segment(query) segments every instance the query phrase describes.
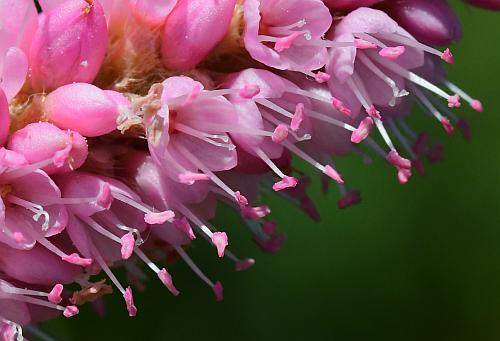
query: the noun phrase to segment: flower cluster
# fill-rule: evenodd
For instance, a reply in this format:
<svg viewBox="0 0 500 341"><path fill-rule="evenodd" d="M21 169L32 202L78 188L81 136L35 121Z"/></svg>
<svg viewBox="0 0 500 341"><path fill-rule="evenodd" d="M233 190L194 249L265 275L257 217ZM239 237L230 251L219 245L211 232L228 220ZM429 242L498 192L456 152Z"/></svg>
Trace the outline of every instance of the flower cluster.
<svg viewBox="0 0 500 341"><path fill-rule="evenodd" d="M154 273L172 295L179 295L170 273L161 264L180 258L214 293L217 300L223 299L223 285L207 276L188 255L189 244L199 237L214 247L214 253L233 262L236 272L254 265L252 258L239 258L228 249L228 235L210 223L220 203L238 211L254 240L266 252L277 252L285 237L268 217L271 209L260 201L260 192L275 193L289 200L315 220L320 216L307 192L311 179L291 164L298 158L339 188L338 208L345 208L361 201L360 192L347 187L333 159L350 153L379 155L393 168L400 184L408 182L414 170L423 175L425 158L434 163L442 158L441 144L430 145L427 133L419 132L406 121L415 102L450 135L456 126L467 140L471 137L467 121L451 111L464 102L480 113L483 105L447 78L441 63L455 63L450 49L439 50L432 46L450 44L462 37L461 26L446 0L357 1L349 0L123 0L40 0L41 12L31 0L0 0L0 340L22 340L22 326L54 317L58 311L67 318L78 314L80 305L89 302L97 303L114 288L121 294L130 317L137 314L132 288L114 275L113 268L124 266L129 284L140 288L145 275L141 262ZM472 5L499 10L498 0L466 1Z"/></svg>

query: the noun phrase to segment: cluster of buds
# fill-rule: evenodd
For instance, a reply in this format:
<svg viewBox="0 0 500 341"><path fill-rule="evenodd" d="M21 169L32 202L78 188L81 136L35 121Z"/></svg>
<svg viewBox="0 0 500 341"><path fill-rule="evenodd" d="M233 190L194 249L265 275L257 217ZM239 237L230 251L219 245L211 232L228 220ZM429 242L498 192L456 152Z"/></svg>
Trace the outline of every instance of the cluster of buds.
<svg viewBox="0 0 500 341"><path fill-rule="evenodd" d="M0 0L0 341L22 340L22 327L61 314L68 318L78 314L80 305L92 301L98 308L103 296L118 290L130 317L137 314L132 288L114 275L113 268L124 266L129 284L140 289L148 267L172 295L180 295L166 266L173 260L180 259L213 291L217 300L223 300L223 285L207 276L188 255L189 245L198 237L213 246L215 255L233 262L236 272L253 266L252 258L240 258L228 249L228 235L210 223L220 203L236 210L256 243L266 252L277 252L285 238L268 216L271 209L259 200L261 192L276 193L296 205L316 221L320 216L307 192L311 179L291 164L299 158L322 176L325 192L329 180L338 185L338 208L346 208L361 201L360 192L347 187L333 159L355 152L370 161L370 154L382 157L394 170L400 184L408 182L413 170L424 174L424 160L439 161L442 156L441 144L430 145L428 135L411 127L407 120L415 102L450 135L456 126L468 140L471 136L466 120L451 112L464 101L480 113L483 105L448 79L440 63L455 63L451 50L432 47L451 44L461 37L461 26L446 0L199 0L39 0L40 11L31 0ZM467 0L472 5L499 10L498 0Z"/></svg>

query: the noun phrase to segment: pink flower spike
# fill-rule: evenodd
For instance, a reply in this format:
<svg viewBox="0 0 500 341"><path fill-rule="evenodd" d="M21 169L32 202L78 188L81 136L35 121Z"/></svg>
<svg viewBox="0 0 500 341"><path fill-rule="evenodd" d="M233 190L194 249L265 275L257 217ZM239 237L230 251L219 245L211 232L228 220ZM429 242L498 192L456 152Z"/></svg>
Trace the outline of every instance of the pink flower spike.
<svg viewBox="0 0 500 341"><path fill-rule="evenodd" d="M223 287L220 281L217 281L213 287L213 291L216 297L216 301L220 302L221 301L223 300Z"/></svg>
<svg viewBox="0 0 500 341"><path fill-rule="evenodd" d="M303 33L299 32L296 31L289 35L278 39L277 40L275 44L274 49L278 52L282 52L285 50L290 48L295 40L299 37L303 35Z"/></svg>
<svg viewBox="0 0 500 341"><path fill-rule="evenodd" d="M93 262L92 259L82 258L77 254L75 253L68 255L62 257L62 260L71 264L78 265L83 267L87 267L91 265L92 265Z"/></svg>
<svg viewBox="0 0 500 341"><path fill-rule="evenodd" d="M272 136L272 141L276 143L280 143L287 139L288 135L288 127L284 124L279 124L275 129ZM293 120L292 118L292 122L293 124Z"/></svg>
<svg viewBox="0 0 500 341"><path fill-rule="evenodd" d="M124 294L123 295L124 298L126 303L128 312L130 317L132 317L136 316L137 312L137 309L135 305L134 304L133 294L131 288L129 287L127 287Z"/></svg>
<svg viewBox="0 0 500 341"><path fill-rule="evenodd" d="M242 98L247 99L251 99L253 98L261 92L260 88L258 84L245 84L245 86L240 90L239 94Z"/></svg>
<svg viewBox="0 0 500 341"><path fill-rule="evenodd" d="M404 54L406 50L404 46L399 46L395 47L387 47L383 48L379 51L379 55L384 58L394 60L398 58L403 54Z"/></svg>
<svg viewBox="0 0 500 341"><path fill-rule="evenodd" d="M328 176L338 183L340 184L344 183L344 180L343 180L341 175L332 167L330 165L326 165L324 171L322 172Z"/></svg>
<svg viewBox="0 0 500 341"><path fill-rule="evenodd" d="M208 175L201 173L182 173L184 174L179 174L179 181L184 184L192 184L196 181L207 181L211 179Z"/></svg>
<svg viewBox="0 0 500 341"><path fill-rule="evenodd" d="M407 183L408 182L410 177L411 177L411 170L409 169L405 169L401 168L399 169L398 170L398 180L402 185Z"/></svg>
<svg viewBox="0 0 500 341"><path fill-rule="evenodd" d="M454 64L454 57L449 48L447 48L443 53L441 56L441 59L445 61L446 63L450 64Z"/></svg>
<svg viewBox="0 0 500 341"><path fill-rule="evenodd" d="M376 44L372 43L362 39L355 39L355 47L358 49L374 49L378 48Z"/></svg>
<svg viewBox="0 0 500 341"><path fill-rule="evenodd" d="M303 121L305 117L304 110L304 104L299 102L296 106L295 112L292 118L291 123L291 129L294 131L298 131L300 127L300 126Z"/></svg>
<svg viewBox="0 0 500 341"><path fill-rule="evenodd" d="M391 150L388 154L386 158L389 163L394 166L398 168L409 169L411 169L411 161L400 156L398 152L395 150Z"/></svg>
<svg viewBox="0 0 500 341"><path fill-rule="evenodd" d="M466 119L461 118L457 123L457 125L462 135L467 142L470 142L471 138L471 130L469 124Z"/></svg>
<svg viewBox="0 0 500 341"><path fill-rule="evenodd" d="M113 195L112 197L110 186L107 182L105 182L102 187L98 197L97 198L97 204L101 207L107 210L110 208L113 200Z"/></svg>
<svg viewBox="0 0 500 341"><path fill-rule="evenodd" d="M270 214L271 212L270 208L266 205L261 205L263 206L251 207L245 207L241 208L241 214L244 219L246 219L253 220L262 218Z"/></svg>
<svg viewBox="0 0 500 341"><path fill-rule="evenodd" d="M479 112L483 112L483 107L482 103L478 100L472 100L470 104L471 108L476 111Z"/></svg>
<svg viewBox="0 0 500 341"><path fill-rule="evenodd" d="M272 187L275 192L276 190L276 192L284 189L287 188L295 187L297 185L298 181L295 177L285 176L281 180L275 183Z"/></svg>
<svg viewBox="0 0 500 341"><path fill-rule="evenodd" d="M212 242L215 246L216 246L218 254L219 257L223 257L225 249L228 244L228 238L226 233L224 232L214 232L211 238Z"/></svg>
<svg viewBox="0 0 500 341"><path fill-rule="evenodd" d="M73 306L73 305L71 306L67 306L63 312L64 317L69 318L74 316L78 314L79 312L79 310L77 306Z"/></svg>
<svg viewBox="0 0 500 341"><path fill-rule="evenodd" d="M352 113L350 109L344 105L344 103L340 100L334 97L332 97L332 104L335 109L344 114L348 117L351 117Z"/></svg>
<svg viewBox="0 0 500 341"><path fill-rule="evenodd" d="M361 202L361 193L358 191L350 191L346 193L338 200L337 205L339 209L344 209L351 206L355 205Z"/></svg>
<svg viewBox="0 0 500 341"><path fill-rule="evenodd" d="M50 302L54 304L59 304L62 300L61 294L62 294L64 288L62 284L56 284L51 291L48 296L49 303Z"/></svg>
<svg viewBox="0 0 500 341"><path fill-rule="evenodd" d="M235 264L235 271L243 271L248 269L254 265L255 264L255 260L251 258L245 258L247 259L237 261Z"/></svg>
<svg viewBox="0 0 500 341"><path fill-rule="evenodd" d="M324 72L318 71L314 76L316 82L321 84L329 81L331 77L330 75Z"/></svg>
<svg viewBox="0 0 500 341"><path fill-rule="evenodd" d="M132 233L128 233L121 237L121 251L122 259L124 260L128 260L132 255L134 251L135 245L136 242L133 234Z"/></svg>
<svg viewBox="0 0 500 341"><path fill-rule="evenodd" d="M190 240L194 240L196 237L191 227L189 222L186 217L182 217L182 218L174 220L174 224L178 229L186 234L187 234L190 239Z"/></svg>
<svg viewBox="0 0 500 341"><path fill-rule="evenodd" d="M158 274L158 276L161 281L165 286L171 293L172 295L177 296L181 293L176 289L176 288L173 283L172 277L163 267Z"/></svg>
<svg viewBox="0 0 500 341"><path fill-rule="evenodd" d="M240 207L240 208L244 208L244 207L248 206L249 203L247 198L244 196L238 191L236 191L235 194L235 198L238 203Z"/></svg>
<svg viewBox="0 0 500 341"><path fill-rule="evenodd" d="M461 106L460 99L460 98L457 94L450 96L448 99L448 107L451 108L457 108Z"/></svg>
<svg viewBox="0 0 500 341"><path fill-rule="evenodd" d="M144 216L144 221L148 224L162 224L174 218L175 217L175 213L174 212L170 210L165 210L167 211L158 212L154 212L146 213Z"/></svg>
<svg viewBox="0 0 500 341"><path fill-rule="evenodd" d="M367 114L371 117L375 119L381 119L381 116L379 111L378 111L373 105L366 109Z"/></svg>
<svg viewBox="0 0 500 341"><path fill-rule="evenodd" d="M452 135L454 130L453 126L450 122L448 118L444 117L442 117L441 122L442 125L447 134L450 136Z"/></svg>
<svg viewBox="0 0 500 341"><path fill-rule="evenodd" d="M355 143L359 143L368 137L369 134L373 128L374 122L372 118L370 117L365 117L367 118L363 119L357 129L352 133L351 138L351 142Z"/></svg>

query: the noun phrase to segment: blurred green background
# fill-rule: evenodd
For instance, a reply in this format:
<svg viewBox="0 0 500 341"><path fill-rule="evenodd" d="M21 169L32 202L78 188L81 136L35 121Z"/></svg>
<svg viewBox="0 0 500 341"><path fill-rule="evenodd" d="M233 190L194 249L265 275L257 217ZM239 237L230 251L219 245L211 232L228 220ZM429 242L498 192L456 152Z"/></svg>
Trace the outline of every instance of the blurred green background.
<svg viewBox="0 0 500 341"><path fill-rule="evenodd" d="M458 133L449 139L436 122L423 116L415 122L445 144L445 162L427 166L427 175L422 178L415 175L405 187L397 183L393 169L380 160L367 167L355 156L338 161L338 165L351 187L362 189L363 204L343 211L336 209L337 191L325 196L320 193L318 179L314 177L313 194L323 218L320 223L311 222L304 214L278 198L263 198L274 207L273 216L287 236L287 242L277 255L263 254L232 212L221 211L217 223L228 230L232 249L237 255L254 257L257 262L255 267L245 272L234 273L230 262L218 260L210 248L199 240L190 250L191 255L210 277L221 280L225 288L225 300L221 303L215 302L212 292L180 262L169 268L182 295L174 299L151 275L146 291L135 295L139 313L136 318L128 318L120 295L108 297L106 319L100 319L87 307L76 319L51 321L41 327L59 340L239 340L398 340L483 341L500 339L500 154L497 139L500 120L500 81L499 14L473 9L453 1L464 26L464 40L453 49L457 62L450 70L450 78L482 100L486 110L480 114L464 108L460 113L469 118L473 131L473 141L467 144Z"/></svg>

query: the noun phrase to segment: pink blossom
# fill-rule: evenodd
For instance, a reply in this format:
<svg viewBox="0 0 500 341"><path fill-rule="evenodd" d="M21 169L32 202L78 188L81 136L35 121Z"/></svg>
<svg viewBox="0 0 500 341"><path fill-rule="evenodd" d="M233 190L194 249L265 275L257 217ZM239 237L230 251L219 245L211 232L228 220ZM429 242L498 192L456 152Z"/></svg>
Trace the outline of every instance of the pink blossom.
<svg viewBox="0 0 500 341"><path fill-rule="evenodd" d="M268 66L283 70L290 70L299 71L311 75L311 71L317 70L326 64L327 52L325 45L321 43L321 38L327 31L331 25L332 19L328 10L320 0L274 0L270 1L248 0L244 4L245 29L244 38L245 47L254 59Z"/></svg>

